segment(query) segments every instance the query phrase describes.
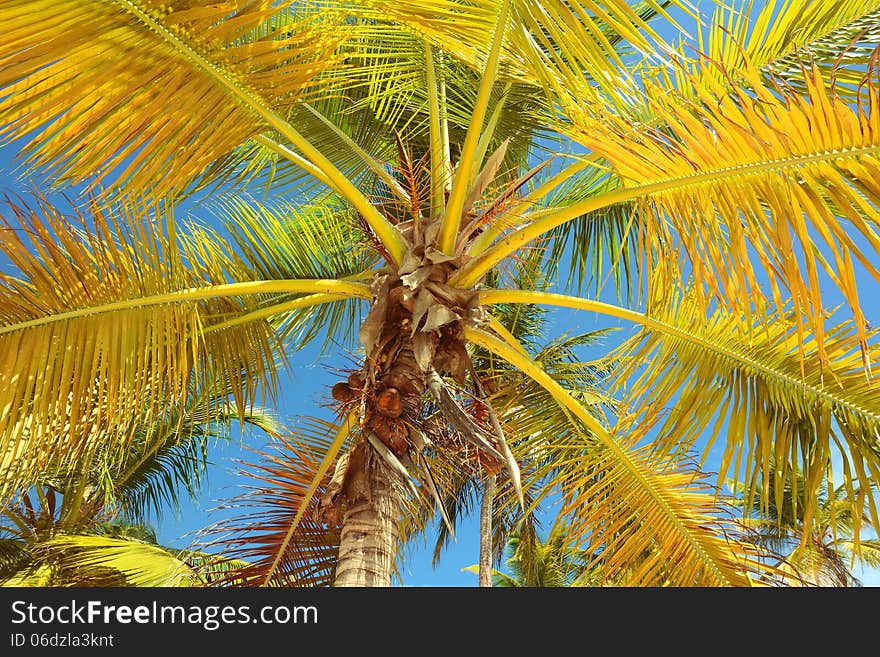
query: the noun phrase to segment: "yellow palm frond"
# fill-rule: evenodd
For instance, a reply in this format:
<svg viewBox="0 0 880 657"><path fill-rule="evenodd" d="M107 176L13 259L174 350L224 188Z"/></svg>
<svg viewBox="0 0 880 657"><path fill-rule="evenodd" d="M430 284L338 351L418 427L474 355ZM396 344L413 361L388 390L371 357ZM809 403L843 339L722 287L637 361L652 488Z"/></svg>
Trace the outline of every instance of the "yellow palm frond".
<svg viewBox="0 0 880 657"><path fill-rule="evenodd" d="M1 580L0 578L0 586L9 587L44 587L51 586L53 582L54 569L49 564L42 564L39 566L22 568L22 569Z"/></svg>
<svg viewBox="0 0 880 657"><path fill-rule="evenodd" d="M771 75L779 76L796 83L801 74L802 65L814 62L829 74L832 70L840 90L848 90L858 86L864 75L864 68L880 34L880 3L876 0L845 0L833 2L804 2L800 0L774 0L766 3L757 11L753 0L744 0L734 6L718 6L712 20L706 46L706 55L728 70L738 70L751 65Z"/></svg>
<svg viewBox="0 0 880 657"><path fill-rule="evenodd" d="M690 449L699 439L704 460L721 437L720 478L732 473L748 483L749 494L782 507L783 486L775 487L776 500L766 500L770 478L803 471L807 488L805 498L807 518L817 513L816 503L832 462L840 462L846 485L842 490L850 517L861 519L866 507L876 523L876 501L854 492L853 479L867 490L880 474L880 380L875 372L880 360L877 332L873 330L864 357L858 334L848 321L827 329L821 352L815 335L799 333L797 320L771 313L743 317L722 308L707 311L698 290L678 291L669 281L654 288L647 311L653 322L622 349L629 364L621 369L620 384L627 383L626 407L640 410L630 420L636 424L662 414L656 447L669 453ZM867 377L863 367L863 357L874 367Z"/></svg>
<svg viewBox="0 0 880 657"><path fill-rule="evenodd" d="M110 454L125 449L140 425L164 418L170 408L218 380L227 381L239 415L263 396L273 396L280 350L273 327L263 317L239 324L228 320L257 312L264 295L308 294L298 302L303 305L347 297L351 291L369 296L367 286L339 281L261 281L253 271L225 271L203 255L219 250L202 239L202 251L184 249L185 259L179 254L176 230L163 228L163 218L143 208L129 208L124 229L117 215L93 205L90 218L65 218L43 199L33 208L11 204L17 227L7 224L0 236L0 247L21 275L0 277L0 342L4 365L0 378L0 487L6 491L32 481L43 467L69 468L102 446ZM229 283L229 274L242 276L240 281Z"/></svg>
<svg viewBox="0 0 880 657"><path fill-rule="evenodd" d="M631 79L619 55L619 42L624 42L646 54L666 49L661 38L649 25L648 19L656 15L670 17L667 9L670 5L689 10L689 3L683 0L660 2L650 0L635 7L623 0L601 0L597 2L549 0L539 3L515 0L509 2L508 29L501 49L500 62L502 76L551 89L563 88L567 77L589 75L594 83L609 91ZM396 22L449 55L480 71L485 68L498 17L505 4L504 0L424 0L402 3L385 0L357 0L353 4L360 7L365 16Z"/></svg>
<svg viewBox="0 0 880 657"><path fill-rule="evenodd" d="M519 226L469 262L451 280L458 284L473 284L507 256L559 226L585 214L634 200L648 212L644 249L661 249L660 262L684 250L704 284L730 301L768 294L755 283L761 272L770 278L764 287L775 300L787 291L817 326L821 304L817 277L826 273L851 306L858 325L865 326L854 283L854 261L880 281L875 255L879 253L877 168L880 149L880 91L874 70L861 105L855 108L834 94L817 68L804 72L805 93L767 87L752 69L748 85L735 89L716 83L710 76L690 75L698 102L671 92L662 79L646 80L645 103L660 121L657 128L611 112L597 112L595 105L582 106L570 93L564 103L571 126L562 128L594 153L592 165L606 167L621 183L567 205L536 210L518 219Z"/></svg>
<svg viewBox="0 0 880 657"><path fill-rule="evenodd" d="M876 255L880 253L880 214L878 210L880 166L880 99L877 86L871 89L870 103L859 112L831 93L817 68L806 75L807 96L769 90L754 76L751 90L739 89L730 97L726 88L717 85L697 86L700 104L674 98L657 86L648 86L648 101L664 120L664 130L637 131L623 119L598 120L583 113L574 117L579 141L607 159L621 180L622 188L591 199L596 205L604 196L610 200L636 199L649 211L644 230L657 262L668 262L682 249L699 284L731 307L746 311L753 299L769 297L780 306L782 298L790 298L797 312L805 317L821 345L825 296L819 286L825 274L847 301L864 342L866 322L855 283L857 265L880 282ZM764 276L770 279L768 287L757 283Z"/></svg>
<svg viewBox="0 0 880 657"><path fill-rule="evenodd" d="M190 287L173 261L167 263L148 242L146 228L134 225L119 243L109 236L119 226L113 218L94 207L92 230L86 233L67 223L61 213L43 200L33 209L13 204L10 209L21 229L6 223L0 246L24 278L3 275L0 293L0 337L6 367L2 373L0 429L4 488L36 472L49 461L49 452L71 463L82 456L90 435L95 442L110 442L117 433L112 418L122 421L137 414L159 416L166 401L184 398L193 372L198 317L193 308L132 307L124 321L118 316L103 321L89 315L89 307ZM66 322L45 321L58 316L69 318ZM181 340L169 343L168 335L181 336Z"/></svg>
<svg viewBox="0 0 880 657"><path fill-rule="evenodd" d="M733 519L731 511L718 499L716 488L706 482L708 477L682 458L662 458L648 446L637 447L642 432L629 432L619 441L626 446L628 462L622 461L595 441L583 438L565 443L550 443L555 480L561 482L563 500L561 512L570 524L574 536L585 544L607 578L626 586L747 586L774 578L773 569L760 560L761 552L750 545L743 527Z"/></svg>
<svg viewBox="0 0 880 657"><path fill-rule="evenodd" d="M62 535L36 545L33 549L40 562L51 561L53 573L46 584L57 586L95 586L170 587L193 586L199 583L198 575L188 564L170 551L160 546L131 539L120 539L95 535Z"/></svg>
<svg viewBox="0 0 880 657"><path fill-rule="evenodd" d="M56 181L110 178L133 189L153 189L156 193L179 192L208 165L266 127L276 112L304 97L322 72L339 63L334 53L346 31L340 31L341 19L330 12L312 13L285 9L265 0L253 0L241 3L120 1L103 2L16 0L0 7L4 37L0 46L0 119L5 137L14 138L40 131L26 149L30 162L53 169Z"/></svg>
<svg viewBox="0 0 880 657"><path fill-rule="evenodd" d="M814 508L830 462L839 451L848 517L861 518L865 509L876 522L877 510L873 498L858 493L854 481L867 488L880 473L880 385L876 374L879 357L877 331L870 331L865 349L850 320L827 328L821 354L815 335L803 332L795 318L773 311L755 309L746 317L722 307L707 307L707 301L697 288L684 289L658 267L651 282L648 309L643 313L611 304L557 294L511 290L483 291L482 303L542 303L591 311L642 325L642 332L608 357L617 364L617 392L626 391L622 412L631 418L618 429L624 433L643 423L659 422L659 415L665 415L654 446L667 454L684 453L700 444L704 463L717 440L722 437L721 474L745 468L751 494L759 493L764 504L781 502L768 497L770 488L755 485L758 477L769 483L768 470L774 461L780 462L779 477L786 471L808 471L809 499Z"/></svg>
<svg viewBox="0 0 880 657"><path fill-rule="evenodd" d="M625 574L632 585L661 584L685 586L708 585L749 585L751 575L769 572L746 543L736 538L736 526L723 520L714 490L700 485L691 469L682 468L679 462L637 444L645 433L631 431L626 435L610 431L577 400L530 358L500 340L478 330L466 328L465 335L470 341L505 359L546 389L557 403L567 409L579 431L579 439L569 444L549 442L549 449L571 450L568 454L549 460L548 469L555 471L550 487L559 486L576 535L587 543L587 550L610 550L603 561L606 574L613 579ZM634 562L640 565L634 570L629 570Z"/></svg>

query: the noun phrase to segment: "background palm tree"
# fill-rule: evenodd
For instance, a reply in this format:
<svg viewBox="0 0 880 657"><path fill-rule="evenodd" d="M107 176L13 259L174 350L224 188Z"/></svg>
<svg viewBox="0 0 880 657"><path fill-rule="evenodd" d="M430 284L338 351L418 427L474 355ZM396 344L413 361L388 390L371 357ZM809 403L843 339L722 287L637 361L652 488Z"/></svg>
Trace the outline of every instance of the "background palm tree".
<svg viewBox="0 0 880 657"><path fill-rule="evenodd" d="M600 586L604 584L601 575L601 570L597 568L590 570L587 565L591 560L584 551L570 544L570 531L563 525L555 525L543 541L531 533L523 537L517 532L512 533L505 547L505 564L507 572L494 570L492 586L505 588L528 587L559 587ZM465 569L474 572L478 569L471 566Z"/></svg>
<svg viewBox="0 0 880 657"><path fill-rule="evenodd" d="M222 569L210 555L160 546L148 521L178 507L181 495L197 496L208 466L208 455L215 441L227 439L234 420L278 436L281 429L273 416L257 408L240 417L226 403L227 392L220 388L206 393L185 408L172 410L162 423L142 427L122 459L106 459L102 452L94 455L80 472L44 471L29 489L0 506L0 584L20 586L173 586L203 584L214 579L226 578L225 569L242 565L230 562Z"/></svg>
<svg viewBox="0 0 880 657"><path fill-rule="evenodd" d="M785 572L793 585L834 586L861 586L860 580L853 575L853 566L859 565L877 568L880 564L880 542L875 538L865 538L856 523L842 485L829 493L825 485L821 487L819 506L815 510L816 518L810 522L804 516L803 493L806 484L801 474L788 472L784 478L775 476L775 471L771 470L764 499L748 498L740 493L735 503L745 508L746 521L753 532L754 540L769 552L782 556L780 570ZM748 489L744 484L731 482L734 493ZM876 495L876 489L872 489L865 497L864 505L868 505L867 497ZM763 481L759 481L758 486L763 488ZM861 495L856 489L853 494Z"/></svg>
<svg viewBox="0 0 880 657"><path fill-rule="evenodd" d="M119 461L141 427L220 380L231 381L231 400L239 414L276 391L285 357L324 329L347 328L360 302L369 308L359 325L359 361L334 391L335 407L319 460L302 462L311 471L262 581L271 583L317 509L325 526L341 521L336 585L387 585L393 572L405 509L410 503L439 505L429 482L442 463L460 463L463 442L503 476L523 508L531 486L558 493L573 537L629 583L749 585L767 572L723 510L714 486L681 459L693 449L705 457L725 426L719 475L767 473L773 453L781 470L803 470L807 520L837 456L854 520L865 514L852 483L866 491L878 477L877 339L862 306L865 279L878 281L878 87L874 53L878 6L872 2L772 2L758 10L719 3L697 53L661 37L652 25L686 19L687 2L522 2L511 0L316 3L94 2L16 0L0 8L0 134L23 143L23 157L56 184L84 181L97 196L78 216L63 215L46 200L11 204L0 247L15 267L0 290L0 488L9 496L32 484L44 468L78 470L100 451ZM612 419L595 417L579 394L551 376L497 319L498 306L540 304L597 312L639 327L614 357L627 359L614 381L621 403ZM552 399L535 432L486 430L467 412L472 358L482 349L523 372ZM179 223L174 209L187 195L264 182L267 202L231 197L216 205L221 227ZM552 294L519 275L531 260L564 289ZM616 303L595 295L608 271L622 283ZM842 299L847 311L834 317L828 308ZM868 503L871 525L880 526L874 501ZM289 192L281 204L267 198L278 190Z"/></svg>

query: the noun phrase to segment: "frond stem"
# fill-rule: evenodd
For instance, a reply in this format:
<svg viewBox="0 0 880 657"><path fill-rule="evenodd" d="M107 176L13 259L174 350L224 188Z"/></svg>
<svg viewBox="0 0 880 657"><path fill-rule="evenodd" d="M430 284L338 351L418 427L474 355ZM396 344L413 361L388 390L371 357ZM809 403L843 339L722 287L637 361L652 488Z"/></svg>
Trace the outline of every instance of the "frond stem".
<svg viewBox="0 0 880 657"><path fill-rule="evenodd" d="M131 310L148 306L167 304L192 302L213 298L243 296L258 294L307 293L337 295L345 297L371 299L372 293L367 285L354 282L348 282L331 279L313 279L309 280L273 280L233 283L192 288L143 297L123 300L59 313L0 327L0 335L61 321L65 321L108 312Z"/></svg>
<svg viewBox="0 0 880 657"><path fill-rule="evenodd" d="M425 51L428 103L429 113L431 166L431 219L438 217L444 213L445 201L446 172L448 168L448 153L445 152L441 121L441 101L432 46L426 42Z"/></svg>
<svg viewBox="0 0 880 657"><path fill-rule="evenodd" d="M786 385L793 386L837 406L842 407L862 417L868 418L871 422L880 424L880 417L827 390L809 384L792 376L776 370L751 358L734 352L727 348L645 314L615 305L593 300L552 293L520 290L486 290L480 292L480 303L487 305L506 303L517 303L551 305L595 312L640 324L648 328L689 343L759 372Z"/></svg>

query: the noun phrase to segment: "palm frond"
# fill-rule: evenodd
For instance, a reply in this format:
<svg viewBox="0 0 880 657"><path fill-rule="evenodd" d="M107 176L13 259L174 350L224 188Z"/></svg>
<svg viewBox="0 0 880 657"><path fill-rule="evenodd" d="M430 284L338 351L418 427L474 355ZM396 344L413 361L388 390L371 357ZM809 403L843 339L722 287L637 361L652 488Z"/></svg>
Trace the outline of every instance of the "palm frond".
<svg viewBox="0 0 880 657"><path fill-rule="evenodd" d="M395 159L395 134L403 135L407 143L425 144L427 140L425 88L424 44L419 38L395 28L385 22L362 17L356 9L344 3L332 6L324 3L326 10L346 14L347 34L336 50L337 58L344 61L344 85L336 84L340 73L332 68L318 77L319 83L326 78L333 93L321 93L305 104L293 104L285 119L307 137L316 150L325 155L336 168L378 202L387 201L392 191L376 177L388 178L375 167L385 167ZM295 191L311 198L324 190L294 163L281 157L261 140L265 137L283 142L283 135L268 131L244 144L228 156L210 167L199 187L218 191L228 184L257 183L264 195ZM448 109L454 113L457 106L454 96L448 99ZM453 122L453 130L464 124ZM463 109L458 114L467 115Z"/></svg>
<svg viewBox="0 0 880 657"><path fill-rule="evenodd" d="M145 207L127 207L114 214L93 204L87 218L79 214L67 217L41 197L32 207L12 201L7 205L17 224L6 221L0 237L0 249L18 271L20 277L4 273L0 282L0 338L5 368L1 374L0 414L0 487L7 491L34 481L42 470L67 468L100 447L119 454L127 449L137 428L161 419L169 410L217 378L230 380L236 406L242 413L260 393L271 395L278 352L270 325L257 322L204 337L204 326L249 308L250 300L216 299L214 293L193 293L216 282L204 271L186 267L176 249L174 222ZM173 303L179 298L193 301Z"/></svg>
<svg viewBox="0 0 880 657"><path fill-rule="evenodd" d="M632 299L640 289L639 277L644 268L640 261L643 257L640 248L640 236L644 234L640 210L636 203L626 202L583 214L556 228L550 234L551 239L546 268L549 278L556 273L563 274L565 288L583 292L590 291L597 299L607 286L614 290L619 299ZM589 168L585 175L572 175L546 199L547 207L561 207L616 188L620 181L600 168Z"/></svg>
<svg viewBox="0 0 880 657"><path fill-rule="evenodd" d="M629 461L624 462L592 439L553 444L551 448L557 450L555 478L563 492L562 515L571 526L573 533L591 555L586 568L601 566L604 577L628 586L740 586L759 581L771 581L776 574L763 560L767 554L749 544L747 533L718 499L714 487L706 483L707 476L681 459L660 458L650 447L635 447L641 436L632 433L623 441Z"/></svg>
<svg viewBox="0 0 880 657"><path fill-rule="evenodd" d="M288 123L298 126L318 151L326 154L335 167L362 189L376 189L376 196L382 195L371 168L360 153L345 143L348 138L379 163L386 163L393 160L393 138L388 124L380 119L370 107L362 107L361 100L366 93L352 81L332 96L315 98L310 105L315 111L310 111L299 105L292 107L287 115ZM262 138L267 138L276 143L284 143L283 136L274 132L263 132L259 137L250 139L208 167L189 191L209 207L213 204L213 199L229 190L250 190L261 199L270 200L297 193L309 198L318 198L320 194L330 194L330 190L294 162L280 155L277 150L269 147ZM322 120L317 116L332 117L335 130Z"/></svg>
<svg viewBox="0 0 880 657"><path fill-rule="evenodd" d="M698 473L682 464L681 455L671 458L637 445L644 435L623 424L629 433L611 432L576 399L531 359L507 344L481 331L465 328L466 339L509 361L547 390L573 417L572 421L578 432L571 443L553 443L550 447L562 451L553 461L554 474L548 483L550 489L559 489L565 502L564 513L571 512L572 530L591 552L610 550L603 558L607 576L618 577L620 568L631 568L634 558L640 565L627 576L635 584L666 583L690 586L749 584L751 576L767 574L767 567L755 556L753 548L737 537L737 527L724 520L714 492L700 483ZM674 572L667 572L667 565L676 564Z"/></svg>
<svg viewBox="0 0 880 657"><path fill-rule="evenodd" d="M52 585L54 573L52 567L46 564L38 565L25 565L19 570L0 580L0 586L9 587L44 587Z"/></svg>
<svg viewBox="0 0 880 657"><path fill-rule="evenodd" d="M512 532L504 547L506 556L505 565L510 574L495 570L492 575L492 586L505 588L524 587L568 587L580 585L590 571L584 571L588 555L571 542L569 529L563 524L555 525L544 540L535 535L519 530ZM478 573L478 566L470 566L462 570Z"/></svg>
<svg viewBox="0 0 880 657"><path fill-rule="evenodd" d="M819 70L813 69L805 74L806 97L787 90L771 90L754 77L749 90L705 86L693 77L701 103L686 102L649 83L647 90L648 101L665 121L664 129L639 131L621 119L596 120L583 113L573 119L578 131L573 137L609 161L624 187L593 198L596 210L607 205L599 202L603 197L614 203L636 198L645 223L645 247L654 250L649 266L673 260L681 250L700 285L730 307L745 312L752 299L790 298L820 342L826 294L820 288L820 278L825 276L848 303L863 341L867 324L855 284L857 266L880 281L876 257L880 250L877 174L880 134L877 129L878 88L872 85L869 104L859 111L831 93ZM770 279L765 287L757 282L764 277Z"/></svg>
<svg viewBox="0 0 880 657"><path fill-rule="evenodd" d="M553 0L539 4L525 2L512 3L509 23L517 28L509 30L501 52L501 71L504 76L535 85L557 86L564 75L576 71L579 78L588 70L596 84L609 87L626 76L619 51L628 46L648 54L662 48L664 42L648 23L656 16L670 17L667 9L670 5L689 10L689 3L678 0L670 2L645 1L635 6L621 0L602 0L598 2L565 2ZM497 0L461 1L455 0L410 2L403 5L385 0L364 0L354 4L364 6L367 16L397 22L433 45L477 70L484 68L501 2Z"/></svg>
<svg viewBox="0 0 880 657"><path fill-rule="evenodd" d="M0 583L7 579L15 576L15 574L23 571L26 565L32 562L32 556L26 545L23 541L12 538L0 536Z"/></svg>
<svg viewBox="0 0 880 657"><path fill-rule="evenodd" d="M806 3L795 0L776 0L764 3L757 12L753 0L744 0L736 5L727 7L719 6L711 22L706 47L707 56L723 64L725 69L736 71L750 65L762 70L766 75L778 77L803 88L803 66L815 65L822 70L826 78L836 80L836 91L851 99L864 77L865 71L880 34L880 4L875 0L848 0L830 3Z"/></svg>
<svg viewBox="0 0 880 657"><path fill-rule="evenodd" d="M816 335L802 332L795 318L770 313L745 317L722 308L707 312L698 290L676 291L674 286L663 284L654 288L647 313L658 325L646 328L624 348L627 358L620 382L627 381L627 407L643 409L631 419L664 416L655 446L668 451L687 449L701 438L703 458L707 458L717 438L724 436L719 476L731 474L748 483L748 490L754 495L758 474L764 477L760 492L766 506L771 477L785 477L787 472L801 470L806 478L807 508L817 513L816 499L835 451L842 454L847 499L854 517L861 517L863 501L850 484L856 478L866 492L880 472L880 398L876 374L865 375L863 357L874 368L878 359L876 331L870 333L869 345L863 356L860 337L847 320L826 330L821 353ZM782 506L783 486L774 486L776 507ZM872 519L877 517L873 501L868 497Z"/></svg>
<svg viewBox="0 0 880 657"><path fill-rule="evenodd" d="M872 539L870 540L861 540L858 544L858 551L857 551L855 542L844 540L837 542L835 546L846 554L858 555L858 562L869 568L880 568L880 541Z"/></svg>
<svg viewBox="0 0 880 657"><path fill-rule="evenodd" d="M166 587L191 586L199 582L196 574L187 564L162 547L132 539L121 539L92 535L61 535L38 544L32 549L37 558L35 566L17 574L13 579L24 578L29 581L31 572L42 573L50 563L51 575L44 585L57 586L99 586ZM8 579L4 585L12 584Z"/></svg>
<svg viewBox="0 0 880 657"><path fill-rule="evenodd" d="M192 223L188 234L181 239L186 242L186 250L218 271L239 272L236 277L250 276L268 280L303 279L350 279L367 276L378 264L377 254L354 209L336 205L297 206L287 202L278 202L268 205L246 197L230 196L214 204L213 213L229 238L224 238L218 230ZM323 336L323 349L332 344L354 347L351 326L358 322L360 307L357 299L344 299L271 315L266 318L280 340L295 349L301 349L319 336ZM303 296L295 294L262 295L257 301L257 308L269 308Z"/></svg>
<svg viewBox="0 0 880 657"><path fill-rule="evenodd" d="M29 163L49 169L57 182L108 178L130 190L152 190L158 195L180 192L190 181L245 140L270 126L277 112L312 92L319 74L340 64L335 50L346 34L343 17L329 12L305 12L301 7L285 8L264 0L253 0L235 5L206 2L170 2L158 7L155 3L127 0L108 3L61 2L50 5L30 0L18 0L3 5L4 40L0 54L0 117L6 138L31 137L24 153Z"/></svg>
<svg viewBox="0 0 880 657"><path fill-rule="evenodd" d="M241 413L224 397L203 397L190 403L179 413L172 413L162 426L150 428L143 437L137 436L126 460L104 464L103 469L107 482L105 497L106 503L127 519L143 523L147 518L178 508L183 493L196 500L208 471L209 454L216 442L229 438L234 423L251 428L256 427L276 436L283 430L272 413L260 408L250 408Z"/></svg>
<svg viewBox="0 0 880 657"><path fill-rule="evenodd" d="M216 554L189 549L178 549L166 548L170 553L183 562L196 573L198 580L194 585L199 586L245 586L248 582L236 580L235 575L251 566L245 561L220 557Z"/></svg>
<svg viewBox="0 0 880 657"><path fill-rule="evenodd" d="M326 526L317 518L318 505L330 475L325 475L295 531L288 537L289 527L299 511L306 493L313 481L324 454L328 451L337 427L321 420L313 419L302 422L289 436L280 438L272 452L256 452L262 459L256 463L242 463L240 473L255 482L246 492L222 504L218 509L235 510L236 514L202 530L199 545L204 552L220 554L212 564L212 568L222 567L225 572L215 574L214 584L229 584L253 586L327 586L333 581L340 537L339 529L333 524ZM238 566L229 560L240 562Z"/></svg>

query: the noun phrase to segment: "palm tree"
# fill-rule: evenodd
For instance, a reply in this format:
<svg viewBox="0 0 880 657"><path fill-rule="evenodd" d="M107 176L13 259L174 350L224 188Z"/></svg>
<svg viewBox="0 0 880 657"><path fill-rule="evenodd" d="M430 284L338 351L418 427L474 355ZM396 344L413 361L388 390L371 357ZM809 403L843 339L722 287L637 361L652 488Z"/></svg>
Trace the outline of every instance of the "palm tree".
<svg viewBox="0 0 880 657"><path fill-rule="evenodd" d="M723 434L720 476L768 472L770 453L804 471L808 519L837 456L853 518L864 515L852 483L867 491L878 472L877 340L861 301L878 279L878 164L877 3L779 0L752 11L751 2L720 4L700 37L676 44L666 35L687 18L688 2L460 0L217 3L133 0L104 2L12 0L0 6L0 135L21 142L23 161L57 185L84 182L95 199L77 215L64 214L46 200L11 203L1 248L14 266L0 290L0 483L6 496L32 483L43 468L79 468L100 450L124 454L138 427L221 379L232 381L231 401L240 412L277 392L282 365L294 348L321 333L336 338L361 303L369 308L359 325L360 361L333 390L337 416L263 580L284 569L287 549L312 536L301 523L318 508L325 523L341 522L336 586L389 584L406 506L442 496L430 482L437 463L460 463L462 442L502 475L523 508L527 493L559 495L574 540L585 539L610 578L625 573L627 583L746 585L764 578L764 567L719 508L716 489L681 460L692 449L704 456ZM554 380L498 321L495 308L506 305L539 304L599 313L638 328L620 350L627 363L615 379L621 403L610 423L587 410L582 394ZM466 410L472 360L480 350L522 371L553 400L545 416L508 418L508 434L480 426ZM174 209L194 193L214 198L222 228L179 223ZM559 293L536 288L518 273L537 262ZM224 196L230 186L256 186L267 200ZM606 275L619 287L617 303L598 298ZM880 526L873 500L868 509L872 526Z"/></svg>
<svg viewBox="0 0 880 657"><path fill-rule="evenodd" d="M543 542L532 532L523 533L514 532L510 537L505 547L506 557L505 561L507 572L496 570L492 572L493 586L504 588L531 587L559 587L602 586L601 569L590 569L587 565L591 560L588 553L570 544L570 533L566 525L554 525ZM464 569L474 572L476 568L471 566Z"/></svg>
<svg viewBox="0 0 880 657"><path fill-rule="evenodd" d="M226 559L246 567L227 566L224 582L289 586L330 584L334 578L340 537L335 518L322 527L315 517L333 515L333 488L327 476L314 494L326 504L303 516L301 533L289 542L282 563L276 563L291 518L295 517L311 484L315 468L331 445L328 437L339 431L337 426L317 418L306 418L294 426L292 434L265 451L256 451L259 460L242 462L239 471L246 482L247 492L222 503L220 508L235 513L203 530L198 546L201 551L222 555L218 566ZM481 511L481 556L490 562L499 556L512 531L536 533L541 492L546 484L526 471L528 483L523 493L529 513L524 513L511 482L503 479L490 498L485 491L485 480L499 475L499 464L492 464L453 431L437 423L440 409L434 404L425 411L433 442L446 445L445 451L426 455L430 477L422 482L425 495L413 497L400 522L400 543L411 545L424 538L439 509L434 551L435 566L451 538L455 538L459 522L478 506ZM582 361L576 353L579 347L591 345L597 348L610 332L605 329L572 336L564 335L540 346L548 320L546 310L536 306L508 306L499 313L498 321L520 340L552 377L583 395L585 405L597 418L610 403L601 388L616 364L603 361ZM488 406L474 397L464 407L475 423L488 429L495 420L508 435L536 433L535 418L559 440L572 430L565 414L544 410L554 402L542 388L505 363L478 351L473 358L472 380L491 393ZM395 568L397 573L407 551L401 549ZM527 447L534 452L538 440L531 440Z"/></svg>

